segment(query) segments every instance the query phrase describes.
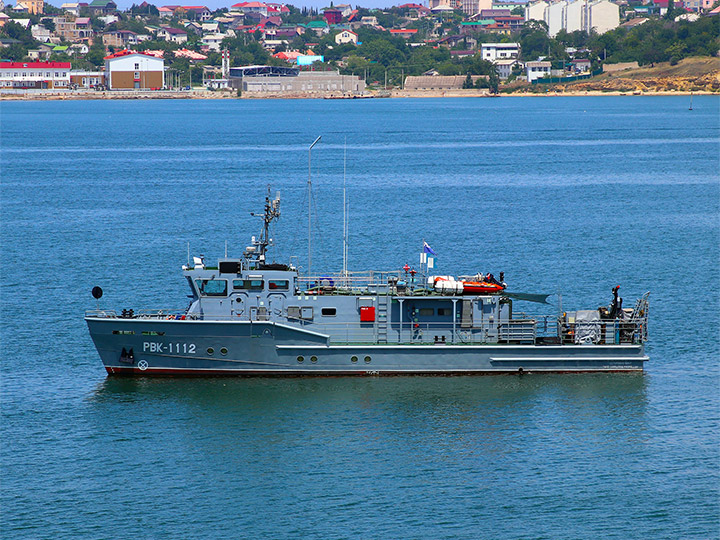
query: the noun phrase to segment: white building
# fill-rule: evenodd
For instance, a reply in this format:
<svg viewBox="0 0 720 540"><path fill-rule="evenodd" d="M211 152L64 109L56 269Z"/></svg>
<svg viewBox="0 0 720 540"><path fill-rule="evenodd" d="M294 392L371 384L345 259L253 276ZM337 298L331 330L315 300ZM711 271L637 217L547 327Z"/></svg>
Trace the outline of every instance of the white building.
<svg viewBox="0 0 720 540"><path fill-rule="evenodd" d="M335 43L340 44L350 43L357 44L357 40L358 38L356 33L349 30L343 30L335 36Z"/></svg>
<svg viewBox="0 0 720 540"><path fill-rule="evenodd" d="M17 88L21 89L28 88L46 89L59 88L68 88L70 79L68 74L72 65L68 62L0 62L0 88Z"/></svg>
<svg viewBox="0 0 720 540"><path fill-rule="evenodd" d="M349 17L352 12L352 8L351 5L347 4L337 4L339 5L335 5L335 9L341 10L343 18L345 18Z"/></svg>
<svg viewBox="0 0 720 540"><path fill-rule="evenodd" d="M481 46L481 56L483 60L494 62L498 60L502 60L514 58L517 58L519 51L519 43L483 43Z"/></svg>
<svg viewBox="0 0 720 540"><path fill-rule="evenodd" d="M90 89L100 85L104 85L105 82L104 77L104 72L96 71L72 70L70 73L70 81L72 85L78 85L76 87Z"/></svg>
<svg viewBox="0 0 720 540"><path fill-rule="evenodd" d="M63 3L60 7L62 10L68 13L75 15L76 17L80 15L80 10L79 3Z"/></svg>
<svg viewBox="0 0 720 540"><path fill-rule="evenodd" d="M180 29L168 27L161 27L157 32L157 38L162 40L175 43L180 44L186 43L188 39L187 31Z"/></svg>
<svg viewBox="0 0 720 540"><path fill-rule="evenodd" d="M497 59L494 63L498 74L500 79L505 80L512 74L512 70L515 65L518 64L517 60L513 58L508 59L498 60Z"/></svg>
<svg viewBox="0 0 720 540"><path fill-rule="evenodd" d="M52 34L45 26L41 24L31 26L31 34L34 39L43 43L49 41Z"/></svg>
<svg viewBox="0 0 720 540"><path fill-rule="evenodd" d="M209 34L202 37L202 42L203 48L209 51L220 52L222 40L229 36L225 34Z"/></svg>
<svg viewBox="0 0 720 540"><path fill-rule="evenodd" d="M620 23L619 6L609 0L562 0L551 3L541 1L528 4L525 10L525 20L541 20L548 24L548 32L551 37L555 36L562 30L569 32L577 31L594 32L601 34L618 27Z"/></svg>
<svg viewBox="0 0 720 540"><path fill-rule="evenodd" d="M599 35L618 27L620 23L620 19L619 6L608 0L599 0L588 5L586 31L595 30Z"/></svg>
<svg viewBox="0 0 720 540"><path fill-rule="evenodd" d="M376 17L374 16L365 16L361 18L360 23L363 26L369 26L373 27L378 26L378 22Z"/></svg>
<svg viewBox="0 0 720 540"><path fill-rule="evenodd" d="M547 61L532 61L526 63L526 69L527 81L530 82L550 75L551 69L551 62Z"/></svg>
<svg viewBox="0 0 720 540"><path fill-rule="evenodd" d="M487 10L492 9L492 0L462 0L461 7L462 11L466 14L471 16L478 14L483 10Z"/></svg>
<svg viewBox="0 0 720 540"><path fill-rule="evenodd" d="M566 3L565 1L561 1L549 4L544 13L544 19L548 26L548 34L553 37L556 36L559 31L563 29Z"/></svg>
<svg viewBox="0 0 720 540"><path fill-rule="evenodd" d="M106 84L111 89L159 89L164 87L164 60L148 54L129 51L122 51L105 57L105 70Z"/></svg>
<svg viewBox="0 0 720 540"><path fill-rule="evenodd" d="M584 13L587 3L583 0L576 0L574 1L567 2L564 13L564 19L562 27L569 33L571 32L583 30L584 24L583 26Z"/></svg>
<svg viewBox="0 0 720 540"><path fill-rule="evenodd" d="M543 0L538 0L540 1L529 3L525 8L525 21L533 20L542 21L544 20L545 9L549 6L547 2Z"/></svg>

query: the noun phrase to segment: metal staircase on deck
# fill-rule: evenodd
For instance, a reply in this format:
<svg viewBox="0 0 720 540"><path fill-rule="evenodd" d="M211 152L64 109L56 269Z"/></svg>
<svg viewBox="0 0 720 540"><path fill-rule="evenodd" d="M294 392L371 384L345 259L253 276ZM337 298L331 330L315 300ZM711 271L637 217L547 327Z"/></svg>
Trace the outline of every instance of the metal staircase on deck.
<svg viewBox="0 0 720 540"><path fill-rule="evenodd" d="M377 300L377 343L388 343L388 330L387 332L388 320L388 295L378 295Z"/></svg>

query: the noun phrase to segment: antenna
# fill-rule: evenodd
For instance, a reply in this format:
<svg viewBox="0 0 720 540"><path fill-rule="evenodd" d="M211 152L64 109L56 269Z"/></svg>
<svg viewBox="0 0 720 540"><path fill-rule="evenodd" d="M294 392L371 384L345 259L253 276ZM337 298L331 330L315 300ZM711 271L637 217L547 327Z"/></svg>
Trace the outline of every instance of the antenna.
<svg viewBox="0 0 720 540"><path fill-rule="evenodd" d="M308 173L308 276L312 275L311 274L311 267L312 263L311 254L311 200L312 196L311 185L311 151L314 146L320 141L322 136L318 136L309 148Z"/></svg>
<svg viewBox="0 0 720 540"><path fill-rule="evenodd" d="M225 257L226 259L228 255L227 254L227 239L225 242Z"/></svg>
<svg viewBox="0 0 720 540"><path fill-rule="evenodd" d="M187 263L188 269L190 266L190 249L189 240L187 243Z"/></svg>

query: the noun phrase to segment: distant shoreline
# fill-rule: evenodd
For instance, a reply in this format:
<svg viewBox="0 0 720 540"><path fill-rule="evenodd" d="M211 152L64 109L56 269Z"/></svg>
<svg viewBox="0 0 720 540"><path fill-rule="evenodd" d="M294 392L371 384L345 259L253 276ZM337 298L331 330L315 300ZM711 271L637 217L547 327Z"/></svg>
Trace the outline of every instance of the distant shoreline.
<svg viewBox="0 0 720 540"><path fill-rule="evenodd" d="M352 97L345 97L330 93L309 95L291 94L283 95L279 94L243 95L241 98L230 92L187 91L171 92L115 92L73 91L53 92L37 93L10 94L0 92L0 101L66 101L89 100L143 100L188 99L198 100L211 99L241 99L245 100L282 99L343 99L352 100ZM370 92L355 99L383 99L470 98L564 97L630 96L675 96L708 95L720 96L720 92L679 90L673 91L561 91L549 90L545 92L525 92L503 93L493 96L486 91L453 89L455 90L391 90L388 95L376 95Z"/></svg>

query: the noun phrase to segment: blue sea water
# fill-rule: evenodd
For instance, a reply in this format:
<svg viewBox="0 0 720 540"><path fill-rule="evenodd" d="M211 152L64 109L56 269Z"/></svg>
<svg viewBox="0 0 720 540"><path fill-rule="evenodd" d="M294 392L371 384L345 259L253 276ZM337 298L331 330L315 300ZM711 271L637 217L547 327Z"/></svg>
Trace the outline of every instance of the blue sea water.
<svg viewBox="0 0 720 540"><path fill-rule="evenodd" d="M5 102L0 105L1 245L0 460L0 537L9 538L414 538L581 539L720 538L720 99L700 96L690 112L686 97L602 97L330 101L302 100ZM89 290L99 284L105 291L101 307L184 308L186 290L180 271L189 247L209 259L240 252L260 224L249 212L260 210L265 189L281 190L283 215L274 233L277 258L307 266L307 212L308 146L319 134L324 138L312 151L314 271L337 271L341 268L342 186L345 175L350 203L350 269L392 269L416 262L423 239L438 252L438 273L504 272L514 291L561 293L566 309L607 305L612 287L619 283L626 305L651 290L649 362L644 375L533 375L518 377L136 380L107 378L82 320L84 310L96 307Z"/></svg>

